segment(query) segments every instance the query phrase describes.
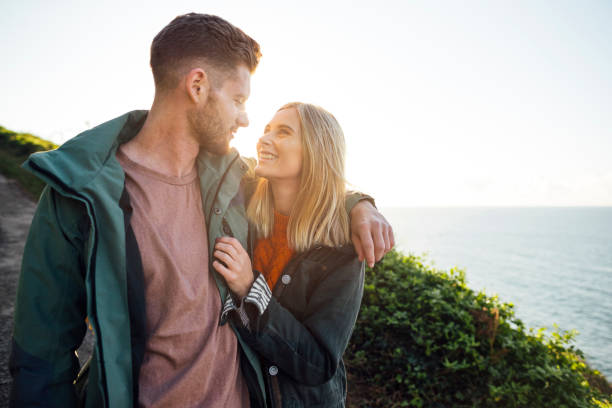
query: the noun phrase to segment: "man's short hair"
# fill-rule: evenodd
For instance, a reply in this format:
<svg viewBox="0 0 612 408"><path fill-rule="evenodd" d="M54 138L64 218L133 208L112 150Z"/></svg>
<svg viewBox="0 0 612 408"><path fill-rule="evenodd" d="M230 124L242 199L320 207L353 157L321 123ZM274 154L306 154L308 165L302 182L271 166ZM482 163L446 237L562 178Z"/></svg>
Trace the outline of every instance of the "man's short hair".
<svg viewBox="0 0 612 408"><path fill-rule="evenodd" d="M178 16L159 32L152 41L150 63L157 90L168 90L176 87L181 76L193 68L193 62L201 61L218 72L209 74L223 74L223 79L234 72L235 68L243 63L252 74L257 67L261 54L259 44L241 30L220 17L212 15L195 13L190 13ZM217 76L213 81L222 79Z"/></svg>

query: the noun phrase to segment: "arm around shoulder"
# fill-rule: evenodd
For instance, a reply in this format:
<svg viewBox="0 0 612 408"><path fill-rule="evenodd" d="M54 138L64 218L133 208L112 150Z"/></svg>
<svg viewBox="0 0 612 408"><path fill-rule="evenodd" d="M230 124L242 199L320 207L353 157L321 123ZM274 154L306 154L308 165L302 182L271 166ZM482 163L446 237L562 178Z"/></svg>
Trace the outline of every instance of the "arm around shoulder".
<svg viewBox="0 0 612 408"><path fill-rule="evenodd" d="M351 240L360 260L365 260L370 267L374 266L375 261L379 261L395 244L394 236L392 228L390 224L375 206L373 198L363 194L354 192L348 192L345 199L345 206L350 219Z"/></svg>

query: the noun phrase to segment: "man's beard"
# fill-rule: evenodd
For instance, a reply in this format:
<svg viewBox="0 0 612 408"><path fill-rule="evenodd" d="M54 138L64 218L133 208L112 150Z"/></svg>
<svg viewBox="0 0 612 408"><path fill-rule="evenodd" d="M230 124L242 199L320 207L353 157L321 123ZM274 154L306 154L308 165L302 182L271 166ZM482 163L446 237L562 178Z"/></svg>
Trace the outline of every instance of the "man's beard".
<svg viewBox="0 0 612 408"><path fill-rule="evenodd" d="M200 109L195 109L190 112L188 118L195 136L201 148L202 149L216 155L222 155L227 153L229 149L229 135L230 131L229 127L224 126L219 110L218 100L214 94L211 94L205 106Z"/></svg>

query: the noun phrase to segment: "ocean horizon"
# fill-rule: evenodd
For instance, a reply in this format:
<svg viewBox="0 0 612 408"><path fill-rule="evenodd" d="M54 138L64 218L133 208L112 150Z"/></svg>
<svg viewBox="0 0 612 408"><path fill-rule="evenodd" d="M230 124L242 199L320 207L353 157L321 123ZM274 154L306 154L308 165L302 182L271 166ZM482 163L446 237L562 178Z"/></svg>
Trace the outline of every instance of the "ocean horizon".
<svg viewBox="0 0 612 408"><path fill-rule="evenodd" d="M468 286L475 291L482 290L489 295L498 295L501 301L514 304L515 315L528 327L553 329L555 324L562 330L577 330L579 334L575 338L575 346L583 351L587 362L611 380L612 373L612 207L488 207L382 207L381 211L394 228L397 249L405 254L423 256L428 264L445 271L455 266L465 271Z"/></svg>

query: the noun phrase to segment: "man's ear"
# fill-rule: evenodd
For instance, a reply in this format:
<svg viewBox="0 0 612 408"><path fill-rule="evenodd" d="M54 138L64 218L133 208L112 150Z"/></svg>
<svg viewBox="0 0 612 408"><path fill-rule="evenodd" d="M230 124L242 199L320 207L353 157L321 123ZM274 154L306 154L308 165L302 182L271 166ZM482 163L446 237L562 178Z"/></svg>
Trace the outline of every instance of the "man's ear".
<svg viewBox="0 0 612 408"><path fill-rule="evenodd" d="M208 98L211 88L210 79L206 72L200 68L193 68L187 75L185 81L185 87L190 99L195 103L198 104L205 102Z"/></svg>

